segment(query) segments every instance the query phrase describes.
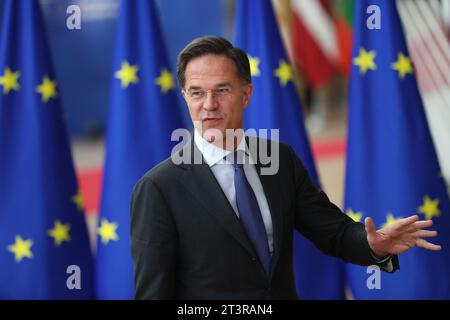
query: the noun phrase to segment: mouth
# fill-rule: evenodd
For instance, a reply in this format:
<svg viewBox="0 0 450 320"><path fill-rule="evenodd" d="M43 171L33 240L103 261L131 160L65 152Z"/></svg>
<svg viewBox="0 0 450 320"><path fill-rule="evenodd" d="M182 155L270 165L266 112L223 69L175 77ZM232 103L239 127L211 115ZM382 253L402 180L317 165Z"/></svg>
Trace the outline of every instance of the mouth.
<svg viewBox="0 0 450 320"><path fill-rule="evenodd" d="M212 124L217 123L223 120L224 119L220 118L208 117L209 118L205 118L201 121L203 121L203 123Z"/></svg>

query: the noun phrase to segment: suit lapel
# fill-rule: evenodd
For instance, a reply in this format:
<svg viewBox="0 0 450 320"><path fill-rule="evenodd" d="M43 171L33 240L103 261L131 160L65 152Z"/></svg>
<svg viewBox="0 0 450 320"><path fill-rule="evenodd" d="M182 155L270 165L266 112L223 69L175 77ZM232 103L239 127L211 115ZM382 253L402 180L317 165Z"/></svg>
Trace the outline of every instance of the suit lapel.
<svg viewBox="0 0 450 320"><path fill-rule="evenodd" d="M204 207L206 212L213 216L224 228L233 237L254 257L256 254L239 220L208 165L203 159L200 152L192 139L181 151L185 153L186 149L190 149L192 163L194 158L202 160L200 164L185 164L180 165L186 170L181 178L181 182L189 193ZM274 250L271 263L271 276L278 261L280 253L283 229L282 201L279 182L277 175L261 175L261 168L263 167L259 160L256 150L250 149L253 159L256 159L256 169L262 185L269 207L272 219L273 231L273 238Z"/></svg>
<svg viewBox="0 0 450 320"><path fill-rule="evenodd" d="M181 182L189 193L204 207L206 211L216 219L224 228L230 234L253 256L256 254L248 239L242 226L234 211L213 174L208 164L203 159L200 152L192 139L183 149L184 152L187 148L191 148L192 159L202 159L202 164L181 164L186 170L181 178Z"/></svg>

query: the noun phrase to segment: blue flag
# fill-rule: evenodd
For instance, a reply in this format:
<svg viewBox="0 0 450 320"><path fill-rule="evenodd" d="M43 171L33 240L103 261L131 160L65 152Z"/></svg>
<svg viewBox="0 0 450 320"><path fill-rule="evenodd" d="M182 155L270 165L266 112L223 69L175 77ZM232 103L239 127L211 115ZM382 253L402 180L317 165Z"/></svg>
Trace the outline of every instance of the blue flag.
<svg viewBox="0 0 450 320"><path fill-rule="evenodd" d="M98 231L98 252L96 269L97 277L97 297L101 299L130 299L134 297L133 267L130 246L130 201L132 188L141 176L155 165L169 156L174 144L170 142L172 130L182 127L181 115L177 103L175 91L175 79L170 71L158 22L157 12L153 1L141 0L123 0L121 4L117 28L117 37L112 88L107 132L106 153L101 210Z"/></svg>
<svg viewBox="0 0 450 320"><path fill-rule="evenodd" d="M39 2L32 0L7 0L5 4L0 36L0 219L0 299L89 299L94 297L93 264L82 206L82 200L78 189L61 107L59 103L59 94L49 55Z"/></svg>
<svg viewBox="0 0 450 320"><path fill-rule="evenodd" d="M354 42L349 101L349 130L347 158L345 204L347 212L357 221L369 216L373 218L377 228L390 224L403 217L418 213L421 219L433 219L433 229L438 231L439 236L430 240L443 246L443 251L436 252L415 248L399 256L400 269L393 274L382 273L380 278L366 268L349 265L347 272L351 289L355 298L362 299L450 299L450 266L449 262L450 234L450 204L426 120L422 103L418 91L412 62L405 44L405 39L394 0L358 1L355 13ZM365 13L371 4L372 16ZM369 29L369 26L379 26L381 29Z"/></svg>
<svg viewBox="0 0 450 320"><path fill-rule="evenodd" d="M254 92L249 106L244 112L244 128L263 129L280 129L279 136L280 140L289 143L300 157L314 183L319 187L319 182L304 125L301 103L295 87L293 69L287 58L280 36L270 0L240 0L237 6L237 20L235 45L247 52L250 62ZM307 299L344 299L343 263L337 259L323 254L301 235L296 232L294 239L294 266L297 292L300 298Z"/></svg>

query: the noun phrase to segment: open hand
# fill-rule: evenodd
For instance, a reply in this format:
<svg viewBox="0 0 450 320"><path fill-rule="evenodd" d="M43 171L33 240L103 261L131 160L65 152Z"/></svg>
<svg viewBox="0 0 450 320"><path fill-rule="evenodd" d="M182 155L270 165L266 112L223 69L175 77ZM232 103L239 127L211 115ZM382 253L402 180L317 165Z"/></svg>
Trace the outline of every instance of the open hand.
<svg viewBox="0 0 450 320"><path fill-rule="evenodd" d="M373 219L369 217L365 219L365 227L370 248L377 257L382 257L391 254L401 254L416 246L429 250L437 251L442 249L440 245L433 244L423 239L427 237L437 237L437 231L422 230L432 226L433 222L432 220L425 220L419 221L419 215L414 215L409 217L399 220L393 224L377 230L376 229Z"/></svg>

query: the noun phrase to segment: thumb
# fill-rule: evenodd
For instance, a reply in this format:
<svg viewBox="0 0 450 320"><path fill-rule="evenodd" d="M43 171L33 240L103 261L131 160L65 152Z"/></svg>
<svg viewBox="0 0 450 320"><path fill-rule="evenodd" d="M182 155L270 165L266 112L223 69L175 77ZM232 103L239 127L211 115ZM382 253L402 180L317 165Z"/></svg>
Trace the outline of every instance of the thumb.
<svg viewBox="0 0 450 320"><path fill-rule="evenodd" d="M376 230L374 222L372 218L368 217L366 217L365 220L365 229L368 235L369 234L376 232Z"/></svg>

